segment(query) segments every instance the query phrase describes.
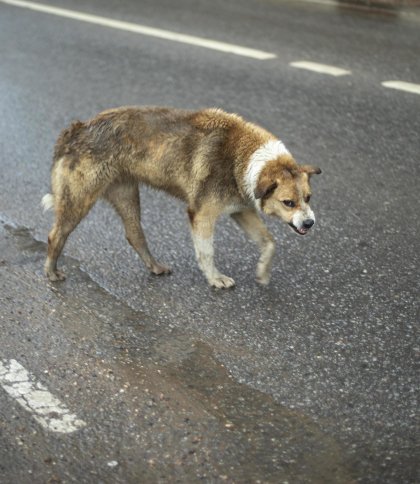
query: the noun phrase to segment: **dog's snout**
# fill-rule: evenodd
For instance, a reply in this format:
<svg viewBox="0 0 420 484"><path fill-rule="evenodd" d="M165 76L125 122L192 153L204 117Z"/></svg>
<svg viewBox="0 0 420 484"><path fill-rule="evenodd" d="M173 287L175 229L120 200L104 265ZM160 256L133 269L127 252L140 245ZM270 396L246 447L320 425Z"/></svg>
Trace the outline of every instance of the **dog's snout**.
<svg viewBox="0 0 420 484"><path fill-rule="evenodd" d="M314 224L314 220L312 219L305 219L302 223L303 227L306 229L310 229Z"/></svg>

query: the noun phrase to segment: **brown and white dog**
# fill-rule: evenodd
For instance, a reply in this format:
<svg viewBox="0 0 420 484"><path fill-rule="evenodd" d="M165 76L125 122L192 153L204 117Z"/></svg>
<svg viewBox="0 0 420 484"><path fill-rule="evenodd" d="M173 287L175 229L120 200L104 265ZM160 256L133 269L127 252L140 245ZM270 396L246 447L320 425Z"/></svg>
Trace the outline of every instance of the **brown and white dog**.
<svg viewBox="0 0 420 484"><path fill-rule="evenodd" d="M48 238L48 254L45 266L45 273L51 281L64 279L63 273L57 270L57 260L69 235L100 197L111 203L123 221L127 239L153 274L169 273L170 269L155 260L149 251L140 221L139 183L163 190L186 202L196 256L200 267L210 284L218 288L227 288L234 285L234 280L220 273L214 263L213 237L216 221L221 214L228 213L260 248L261 253L257 267L257 282L268 284L275 245L273 238L260 217L259 212L277 216L290 225L297 234L305 235L316 220L308 203L311 195L309 180L311 175L321 173L320 169L309 165L298 165L282 142L261 127L218 109L192 111L155 107L123 107L105 111L86 122L75 122L60 134L55 147L52 171L52 193L44 196L42 202L45 209L54 208L55 222Z"/></svg>

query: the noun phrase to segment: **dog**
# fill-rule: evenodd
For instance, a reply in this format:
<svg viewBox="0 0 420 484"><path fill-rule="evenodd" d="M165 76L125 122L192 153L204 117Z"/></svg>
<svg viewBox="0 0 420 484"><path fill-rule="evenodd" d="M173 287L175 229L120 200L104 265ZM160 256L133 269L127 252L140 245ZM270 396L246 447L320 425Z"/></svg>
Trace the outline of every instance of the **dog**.
<svg viewBox="0 0 420 484"><path fill-rule="evenodd" d="M311 191L309 182L312 175L321 173L320 169L311 165L298 165L283 143L268 131L234 114L215 108L193 111L159 107L122 107L104 111L85 123L78 121L61 132L55 145L51 175L52 194L45 195L41 201L45 210L53 208L55 212L55 222L48 236L48 252L44 271L50 281L63 280L65 276L57 267L57 261L68 237L100 197L113 206L123 222L127 239L152 274L167 274L171 269L156 260L149 250L140 220L139 183L164 191L186 203L196 257L200 268L210 285L219 288L231 288L235 283L233 279L219 272L214 263L213 236L217 219L223 214L228 214L260 248L260 256L256 271L257 281L263 285L269 282L275 244L273 238L260 217L261 213L278 217L285 222L299 235L306 235L315 222L315 216L309 205Z"/></svg>

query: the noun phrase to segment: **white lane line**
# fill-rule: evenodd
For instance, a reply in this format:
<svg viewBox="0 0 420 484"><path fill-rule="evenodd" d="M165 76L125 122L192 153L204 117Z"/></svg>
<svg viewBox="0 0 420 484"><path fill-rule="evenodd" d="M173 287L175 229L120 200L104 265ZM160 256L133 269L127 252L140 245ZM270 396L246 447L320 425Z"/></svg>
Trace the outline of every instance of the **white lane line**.
<svg viewBox="0 0 420 484"><path fill-rule="evenodd" d="M381 83L383 86L388 88L400 90L412 93L419 94L420 94L420 84L411 83L402 81L386 81Z"/></svg>
<svg viewBox="0 0 420 484"><path fill-rule="evenodd" d="M85 22L139 34L192 45L261 60L276 58L275 54L262 51L233 44L221 42L215 40L187 35L134 23L116 20L109 18L56 7L49 5L19 0L0 0L0 2L19 7Z"/></svg>
<svg viewBox="0 0 420 484"><path fill-rule="evenodd" d="M298 61L294 62L291 62L289 65L296 68L303 69L334 76L339 76L348 75L352 72L344 69L329 65L306 61Z"/></svg>
<svg viewBox="0 0 420 484"><path fill-rule="evenodd" d="M71 433L87 425L83 420L78 419L62 402L50 393L46 387L39 382L20 364L16 360L12 359L8 361L0 360L0 386L12 397L26 410L27 410L38 423L47 430L59 433Z"/></svg>

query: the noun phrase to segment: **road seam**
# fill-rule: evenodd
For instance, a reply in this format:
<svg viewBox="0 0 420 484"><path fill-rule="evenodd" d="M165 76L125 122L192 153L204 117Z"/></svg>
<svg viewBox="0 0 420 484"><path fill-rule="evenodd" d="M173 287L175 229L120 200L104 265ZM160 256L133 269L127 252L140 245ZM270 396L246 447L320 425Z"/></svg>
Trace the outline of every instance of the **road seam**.
<svg viewBox="0 0 420 484"><path fill-rule="evenodd" d="M86 423L74 414L56 397L50 393L46 387L35 379L20 363L13 359L8 361L4 360L0 360L0 386L24 408L41 426L47 430L59 433L71 433L84 427Z"/></svg>
<svg viewBox="0 0 420 484"><path fill-rule="evenodd" d="M272 59L277 57L275 54L259 50L205 38L188 35L138 24L85 13L83 12L60 8L49 5L19 0L0 0L0 2L17 7L24 8L53 15L98 25L143 35L206 48L260 60Z"/></svg>

